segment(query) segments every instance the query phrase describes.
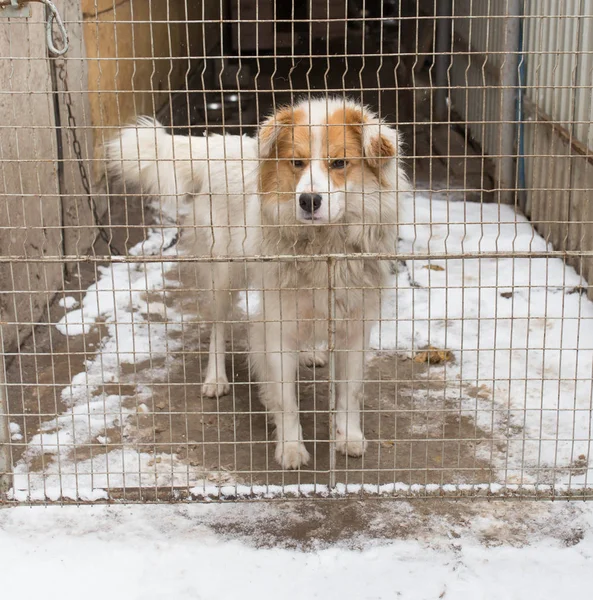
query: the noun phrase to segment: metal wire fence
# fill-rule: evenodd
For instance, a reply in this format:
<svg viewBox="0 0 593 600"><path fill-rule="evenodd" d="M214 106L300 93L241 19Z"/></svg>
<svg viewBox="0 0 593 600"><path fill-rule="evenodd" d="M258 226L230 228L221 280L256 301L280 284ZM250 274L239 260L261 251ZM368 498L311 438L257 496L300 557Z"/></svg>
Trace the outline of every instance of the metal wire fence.
<svg viewBox="0 0 593 600"><path fill-rule="evenodd" d="M592 301L593 239L590 213L593 22L583 2L336 0L283 3L270 0L64 1L54 3L67 31L68 49L61 57L48 52L45 38L46 7L40 3L0 9L0 341L0 497L2 502L219 500L362 496L376 498L590 498L593 391ZM64 34L53 27L54 47L64 48Z"/></svg>

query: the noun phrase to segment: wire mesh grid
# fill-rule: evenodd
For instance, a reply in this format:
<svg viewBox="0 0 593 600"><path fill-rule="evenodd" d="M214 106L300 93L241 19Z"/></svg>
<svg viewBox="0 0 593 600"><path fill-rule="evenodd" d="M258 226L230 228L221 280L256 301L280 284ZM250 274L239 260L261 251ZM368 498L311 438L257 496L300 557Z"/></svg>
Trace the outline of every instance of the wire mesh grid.
<svg viewBox="0 0 593 600"><path fill-rule="evenodd" d="M47 56L42 5L32 2L28 18L0 18L0 170L0 304L3 365L0 382L0 493L6 502L293 498L362 495L375 498L414 497L591 498L590 467L593 351L590 334L593 312L587 279L593 275L593 237L588 196L591 189L592 20L583 2L336 0L283 3L270 0L86 1L55 2L69 35L69 50L63 57Z"/></svg>

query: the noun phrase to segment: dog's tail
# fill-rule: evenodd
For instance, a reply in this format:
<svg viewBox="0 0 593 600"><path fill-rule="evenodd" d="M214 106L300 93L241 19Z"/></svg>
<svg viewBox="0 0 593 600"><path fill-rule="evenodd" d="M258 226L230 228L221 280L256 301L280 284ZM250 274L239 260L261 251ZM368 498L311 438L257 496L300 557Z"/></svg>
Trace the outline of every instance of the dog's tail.
<svg viewBox="0 0 593 600"><path fill-rule="evenodd" d="M107 174L111 183L119 184L125 194L137 193L145 197L150 197L152 204L169 214L178 213L185 196L199 189L203 177L198 164L192 164L190 143L187 137L168 134L163 126L156 120L146 117L140 117L135 124L123 128L118 135L104 145L104 152L107 168Z"/></svg>

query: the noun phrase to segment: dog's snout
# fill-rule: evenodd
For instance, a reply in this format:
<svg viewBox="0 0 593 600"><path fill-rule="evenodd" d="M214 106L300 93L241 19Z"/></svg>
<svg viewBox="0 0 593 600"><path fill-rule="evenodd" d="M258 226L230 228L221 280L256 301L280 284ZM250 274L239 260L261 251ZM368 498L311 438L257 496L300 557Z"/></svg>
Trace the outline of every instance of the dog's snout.
<svg viewBox="0 0 593 600"><path fill-rule="evenodd" d="M302 193L299 198L299 204L302 209L307 212L312 213L316 211L321 205L322 199L321 195L317 194L307 193Z"/></svg>

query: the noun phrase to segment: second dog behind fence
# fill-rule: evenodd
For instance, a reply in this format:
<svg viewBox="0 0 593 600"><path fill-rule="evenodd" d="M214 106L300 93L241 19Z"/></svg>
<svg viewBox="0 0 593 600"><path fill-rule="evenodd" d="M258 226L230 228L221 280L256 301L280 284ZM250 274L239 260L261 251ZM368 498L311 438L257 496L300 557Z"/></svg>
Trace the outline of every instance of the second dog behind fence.
<svg viewBox="0 0 593 600"><path fill-rule="evenodd" d="M311 459L303 440L296 390L298 361L324 362L311 351L327 340L329 318L336 324L334 337L336 396L336 447L349 456L362 456L366 446L360 419L360 396L371 327L379 316L380 290L388 273L388 263L367 255L395 253L397 239L398 195L410 187L400 164L400 134L358 103L340 98L321 98L302 102L280 109L260 126L258 139L235 136L186 137L169 135L157 122L143 117L106 145L109 174L130 189L157 196L162 203L176 209L182 229L181 248L193 256L246 258L242 261L215 261L203 269L204 289L211 289L215 311L203 394L210 396L224 395L230 389L225 367L225 322L231 309L229 291L250 288L261 291L259 305L250 311L250 360L261 390L261 400L270 412L276 427L276 459L283 468L299 468ZM331 268L319 256L347 254L348 258L334 258ZM264 257L278 260L260 261L253 257ZM328 302L330 286L333 291L332 303Z"/></svg>

